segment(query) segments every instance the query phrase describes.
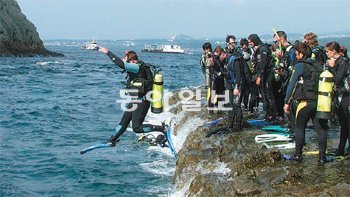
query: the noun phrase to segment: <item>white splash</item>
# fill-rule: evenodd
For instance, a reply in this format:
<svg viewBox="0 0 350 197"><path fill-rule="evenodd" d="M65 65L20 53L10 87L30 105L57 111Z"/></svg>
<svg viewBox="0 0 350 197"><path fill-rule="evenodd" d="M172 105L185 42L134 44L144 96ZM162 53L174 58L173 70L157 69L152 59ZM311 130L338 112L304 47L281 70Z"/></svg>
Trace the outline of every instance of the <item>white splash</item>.
<svg viewBox="0 0 350 197"><path fill-rule="evenodd" d="M188 120L182 125L178 129L178 131L176 131L177 135L172 138L174 146L175 146L176 150L180 150L182 147L189 134L194 131L205 122L203 119L196 117ZM182 112L178 114L181 118L181 116L184 117L184 113Z"/></svg>
<svg viewBox="0 0 350 197"><path fill-rule="evenodd" d="M143 163L139 164L144 170L149 172L153 174L168 176L172 176L174 174L175 170L171 164L170 165L169 160L156 160L158 161L153 161L149 163Z"/></svg>
<svg viewBox="0 0 350 197"><path fill-rule="evenodd" d="M48 46L66 46L70 47L72 46L74 47L79 46L79 48L82 44L78 42L72 41L73 42L63 41L47 41L43 43L45 44L43 45Z"/></svg>
<svg viewBox="0 0 350 197"><path fill-rule="evenodd" d="M57 61L44 61L42 62L38 62L35 64L43 66L50 64L58 64L61 62Z"/></svg>
<svg viewBox="0 0 350 197"><path fill-rule="evenodd" d="M194 178L193 176L191 179L187 181L181 189L175 191L168 196L172 197L178 197L187 196L190 186Z"/></svg>
<svg viewBox="0 0 350 197"><path fill-rule="evenodd" d="M216 165L217 167L212 171L215 173L223 174L225 175L230 173L231 171L231 169L227 168L227 164L222 162L218 162Z"/></svg>

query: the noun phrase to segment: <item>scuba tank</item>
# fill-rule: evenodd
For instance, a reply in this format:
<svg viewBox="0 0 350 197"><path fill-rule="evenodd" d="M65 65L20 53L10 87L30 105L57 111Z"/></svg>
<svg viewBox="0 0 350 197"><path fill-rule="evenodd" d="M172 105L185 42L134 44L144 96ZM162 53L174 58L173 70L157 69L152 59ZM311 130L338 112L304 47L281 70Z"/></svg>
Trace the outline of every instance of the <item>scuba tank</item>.
<svg viewBox="0 0 350 197"><path fill-rule="evenodd" d="M210 73L209 67L206 67L205 70L205 89L211 88L210 87L210 79L211 81L210 77L209 73Z"/></svg>
<svg viewBox="0 0 350 197"><path fill-rule="evenodd" d="M162 113L163 111L163 78L162 74L158 71L157 71L154 77L154 79L152 89L152 93L151 112L153 113Z"/></svg>
<svg viewBox="0 0 350 197"><path fill-rule="evenodd" d="M320 74L318 88L318 95L317 104L316 117L322 119L330 119L331 117L332 97L333 87L334 85L333 74L327 70L325 70Z"/></svg>
<svg viewBox="0 0 350 197"><path fill-rule="evenodd" d="M210 75L210 70L207 62L206 61L205 72L205 88L207 91L207 99L208 107L211 106L211 95L212 97L211 93L212 89L211 88L211 83L212 83ZM210 55L212 54L208 55L208 56L212 56Z"/></svg>
<svg viewBox="0 0 350 197"><path fill-rule="evenodd" d="M207 59L205 61L205 89L206 89L210 88L211 84L210 71L209 67L208 63L209 64ZM207 58L213 57L212 56L212 55L213 54L209 53L207 54Z"/></svg>

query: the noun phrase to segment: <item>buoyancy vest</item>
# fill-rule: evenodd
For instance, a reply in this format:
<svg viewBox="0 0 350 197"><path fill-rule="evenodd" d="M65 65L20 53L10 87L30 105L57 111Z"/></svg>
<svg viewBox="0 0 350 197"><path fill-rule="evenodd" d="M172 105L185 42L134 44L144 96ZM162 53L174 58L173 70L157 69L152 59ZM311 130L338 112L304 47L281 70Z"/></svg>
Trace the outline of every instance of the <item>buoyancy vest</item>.
<svg viewBox="0 0 350 197"><path fill-rule="evenodd" d="M267 53L267 64L265 68L268 72L273 66L274 68L274 60L272 56L271 45L265 43L263 44L257 48L253 55L252 63L255 65L256 65L262 61L262 57L261 57L263 53ZM255 67L256 69L256 66Z"/></svg>
<svg viewBox="0 0 350 197"><path fill-rule="evenodd" d="M295 55L295 49L293 45L287 45L289 46L285 47L284 53L281 59L281 63L284 65L281 67L288 68L291 66L295 66L294 65L296 62L297 61Z"/></svg>
<svg viewBox="0 0 350 197"><path fill-rule="evenodd" d="M336 67L342 67L338 65L346 66L346 72L345 76L340 83L336 84L336 89L340 92L350 92L350 69L349 60L347 58L343 57L339 57L337 60L336 65L337 63Z"/></svg>
<svg viewBox="0 0 350 197"><path fill-rule="evenodd" d="M139 66L139 72L135 73L128 72L127 90L128 89L133 91L130 91L130 95L135 96L141 97L145 96L148 92L152 90L153 80L153 74L149 65L141 61L140 60L138 64Z"/></svg>
<svg viewBox="0 0 350 197"><path fill-rule="evenodd" d="M304 71L300 78L298 83L302 83L297 85L295 94L295 98L302 100L310 101L315 100L317 99L318 91L318 85L319 77L323 70L323 67L321 63L310 58L309 58L305 60L301 60L297 63L302 62L304 65Z"/></svg>

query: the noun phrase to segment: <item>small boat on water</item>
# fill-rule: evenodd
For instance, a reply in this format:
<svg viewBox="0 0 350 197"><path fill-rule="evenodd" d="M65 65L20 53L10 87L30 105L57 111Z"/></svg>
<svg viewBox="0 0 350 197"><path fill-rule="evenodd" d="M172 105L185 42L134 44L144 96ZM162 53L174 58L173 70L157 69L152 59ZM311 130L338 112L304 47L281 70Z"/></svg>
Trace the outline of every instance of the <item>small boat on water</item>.
<svg viewBox="0 0 350 197"><path fill-rule="evenodd" d="M184 53L184 49L177 45L146 45L143 47L145 48L140 51L145 52L162 53Z"/></svg>
<svg viewBox="0 0 350 197"><path fill-rule="evenodd" d="M81 46L81 49L92 50L98 50L98 46L96 40L94 39L91 41L84 44L86 45Z"/></svg>

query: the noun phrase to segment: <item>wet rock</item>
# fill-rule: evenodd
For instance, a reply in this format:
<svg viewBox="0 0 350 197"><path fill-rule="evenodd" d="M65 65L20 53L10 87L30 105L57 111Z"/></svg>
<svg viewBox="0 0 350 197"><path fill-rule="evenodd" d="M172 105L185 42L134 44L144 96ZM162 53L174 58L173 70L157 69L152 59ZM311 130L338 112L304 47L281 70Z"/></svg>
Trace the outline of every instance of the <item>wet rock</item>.
<svg viewBox="0 0 350 197"><path fill-rule="evenodd" d="M46 50L33 23L31 23L21 11L21 10L16 0L1 0L0 3L0 56L20 56L18 57L27 56L35 56L39 55L44 56L63 56L63 54L58 53Z"/></svg>
<svg viewBox="0 0 350 197"><path fill-rule="evenodd" d="M226 181L222 174L218 174L212 173L213 174L200 175L196 176L194 180L192 182L189 188L189 196L204 196L202 197L211 196L216 197L223 196L231 196L233 195L229 189L228 188L232 186L232 182Z"/></svg>
<svg viewBox="0 0 350 197"><path fill-rule="evenodd" d="M313 196L325 197L336 196L350 196L350 184L340 183L336 185L324 190L324 191L310 195Z"/></svg>
<svg viewBox="0 0 350 197"><path fill-rule="evenodd" d="M287 150L267 149L263 149L261 144L255 143L254 138L256 135L266 133L256 128L245 128L243 132L229 132L225 134L215 134L208 137L204 137L210 132L221 127L227 127L227 121L223 121L219 124L210 128L204 127L199 127L190 133L179 152L177 161L175 174L173 179L177 190L185 190L185 196L279 196L283 195L288 196L322 195L343 196L349 196L349 185L350 177L349 173L350 159L328 163L324 165L319 165L317 161L317 155L305 155L302 163L282 159L282 154L293 154L293 149ZM227 114L215 114L209 117L204 109L200 112L186 112L179 124L186 124L192 117L211 118L210 120L225 116ZM308 147L317 148L317 143L316 132L308 129L306 138L309 143ZM329 133L330 141L336 139L336 133Z"/></svg>

